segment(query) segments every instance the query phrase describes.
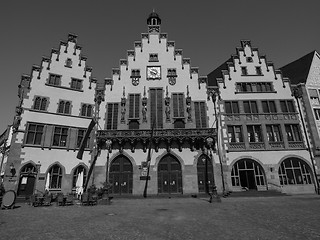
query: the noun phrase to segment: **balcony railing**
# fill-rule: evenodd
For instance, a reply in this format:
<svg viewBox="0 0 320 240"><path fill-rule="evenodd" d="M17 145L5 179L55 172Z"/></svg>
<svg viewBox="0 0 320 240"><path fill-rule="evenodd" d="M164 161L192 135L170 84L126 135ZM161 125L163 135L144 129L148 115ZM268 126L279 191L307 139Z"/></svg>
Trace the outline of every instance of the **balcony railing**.
<svg viewBox="0 0 320 240"><path fill-rule="evenodd" d="M242 113L240 114L224 114L226 122L227 121L256 121L267 120L271 121L278 120L298 120L298 113L258 113L260 114L255 113L251 114L246 113Z"/></svg>

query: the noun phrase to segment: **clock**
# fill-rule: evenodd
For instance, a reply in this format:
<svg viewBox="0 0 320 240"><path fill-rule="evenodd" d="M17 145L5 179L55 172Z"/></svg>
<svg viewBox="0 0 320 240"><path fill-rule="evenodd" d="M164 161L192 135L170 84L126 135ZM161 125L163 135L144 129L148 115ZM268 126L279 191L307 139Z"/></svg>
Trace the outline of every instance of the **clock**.
<svg viewBox="0 0 320 240"><path fill-rule="evenodd" d="M159 66L151 66L147 67L147 79L161 79L161 67Z"/></svg>

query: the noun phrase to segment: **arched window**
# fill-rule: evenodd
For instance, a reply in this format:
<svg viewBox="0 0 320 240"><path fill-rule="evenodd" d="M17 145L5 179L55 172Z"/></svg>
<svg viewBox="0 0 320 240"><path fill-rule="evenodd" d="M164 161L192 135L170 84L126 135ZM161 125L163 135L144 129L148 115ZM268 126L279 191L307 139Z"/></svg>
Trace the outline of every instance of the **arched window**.
<svg viewBox="0 0 320 240"><path fill-rule="evenodd" d="M37 172L36 168L33 164L29 163L30 164L25 165L22 169L20 173L21 175L30 174L36 174Z"/></svg>
<svg viewBox="0 0 320 240"><path fill-rule="evenodd" d="M59 189L61 188L62 176L62 171L61 167L57 164L51 167L48 172L49 172L50 176L49 188L52 189Z"/></svg>
<svg viewBox="0 0 320 240"><path fill-rule="evenodd" d="M45 97L36 97L34 101L34 104L33 109L38 110L44 111L46 110L47 100Z"/></svg>
<svg viewBox="0 0 320 240"><path fill-rule="evenodd" d="M92 105L88 104L82 104L81 111L81 116L90 117L92 116L93 109Z"/></svg>
<svg viewBox="0 0 320 240"><path fill-rule="evenodd" d="M264 171L260 164L257 162L253 160L249 159L242 159L238 161L232 166L231 176L232 184L232 186L237 186L250 189L257 189L257 186L261 186L265 185L265 182Z"/></svg>
<svg viewBox="0 0 320 240"><path fill-rule="evenodd" d="M69 114L70 114L70 109L71 103L69 101L65 101L61 100L59 103L58 109L58 113Z"/></svg>
<svg viewBox="0 0 320 240"><path fill-rule="evenodd" d="M74 171L73 176L72 188L75 188L76 187L77 179L78 181L79 174L83 172L83 185L85 184L87 177L87 173L86 168L82 165L78 166Z"/></svg>
<svg viewBox="0 0 320 240"><path fill-rule="evenodd" d="M279 170L279 176L280 184L283 185L308 184L312 184L313 183L312 176L312 172L310 167L303 161L297 158L288 158L283 161L280 165Z"/></svg>

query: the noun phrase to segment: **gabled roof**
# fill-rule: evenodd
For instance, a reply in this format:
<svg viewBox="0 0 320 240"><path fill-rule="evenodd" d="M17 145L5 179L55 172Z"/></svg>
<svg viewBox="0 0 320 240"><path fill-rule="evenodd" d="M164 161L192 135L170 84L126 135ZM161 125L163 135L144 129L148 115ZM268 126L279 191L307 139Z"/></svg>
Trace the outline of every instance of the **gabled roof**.
<svg viewBox="0 0 320 240"><path fill-rule="evenodd" d="M232 58L230 58L222 64L217 68L207 75L208 82L208 86L218 86L217 82L217 78L223 78L222 71L223 70L228 70L228 66L227 62L232 62Z"/></svg>
<svg viewBox="0 0 320 240"><path fill-rule="evenodd" d="M316 51L313 51L308 54L284 66L280 68L284 77L288 77L290 80L291 84L293 84L306 83L309 72L314 55Z"/></svg>

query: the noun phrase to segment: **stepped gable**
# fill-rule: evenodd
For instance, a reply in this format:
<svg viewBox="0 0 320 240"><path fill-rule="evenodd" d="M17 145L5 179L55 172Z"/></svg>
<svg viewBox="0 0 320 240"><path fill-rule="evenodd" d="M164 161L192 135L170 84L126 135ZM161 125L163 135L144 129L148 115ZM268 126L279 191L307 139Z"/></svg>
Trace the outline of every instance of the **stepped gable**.
<svg viewBox="0 0 320 240"><path fill-rule="evenodd" d="M134 49L127 50L127 54L126 59L119 59L119 67L115 68L112 68L112 78L105 78L105 85L111 85L110 90L112 90L112 85L115 83L111 79L116 80L114 79L121 80L121 74L123 70L127 71L131 70L129 66L131 61L136 61L137 52L144 52L144 45L146 39L148 45L150 42L150 35L158 35L159 40L159 44L165 41L166 43L166 50L167 52L171 51L173 54L172 58L176 61L180 56L181 60L181 65L183 70L188 65L190 69L190 80L193 74L198 74L198 67L191 67L191 59L183 57L183 50L175 48L175 41L168 41L168 33L161 33L160 28L161 20L158 14L153 11L148 17L147 21L148 27L148 33L141 33L141 40L134 42ZM198 76L199 88L201 83L207 83L207 76Z"/></svg>
<svg viewBox="0 0 320 240"><path fill-rule="evenodd" d="M225 80L232 80L232 72L238 72L242 66L247 66L250 64L254 63L261 67L265 68L266 72L273 71L274 76L274 80L278 80L278 78L282 79L283 83L283 87L285 87L285 82L290 81L286 78L283 78L280 70L275 70L273 62L267 61L266 55L262 56L259 53L258 48L251 46L251 40L241 40L241 47L236 47L236 54L232 55L228 60L223 63L217 68L208 74L208 87L217 87L219 82L223 83L225 88ZM248 72L247 76L252 76L254 75Z"/></svg>
<svg viewBox="0 0 320 240"><path fill-rule="evenodd" d="M306 83L306 82L309 72L314 55L316 51L312 51L306 55L280 68L282 72L283 76L288 77L290 80L291 84L293 84Z"/></svg>

